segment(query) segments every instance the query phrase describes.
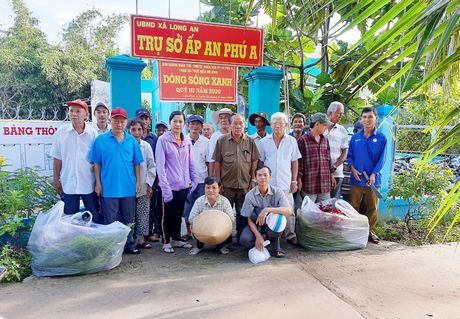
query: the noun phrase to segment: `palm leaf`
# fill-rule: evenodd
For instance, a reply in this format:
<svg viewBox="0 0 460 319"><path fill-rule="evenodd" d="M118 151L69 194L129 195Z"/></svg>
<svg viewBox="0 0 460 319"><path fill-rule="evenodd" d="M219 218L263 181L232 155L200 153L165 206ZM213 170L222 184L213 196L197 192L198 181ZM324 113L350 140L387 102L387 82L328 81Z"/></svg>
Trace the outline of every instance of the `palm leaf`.
<svg viewBox="0 0 460 319"><path fill-rule="evenodd" d="M444 216L458 199L460 195L460 181L458 181L441 203L439 208L435 213L430 220L428 225L430 226L431 225L428 235L437 227L443 218ZM456 219L459 218L457 214Z"/></svg>

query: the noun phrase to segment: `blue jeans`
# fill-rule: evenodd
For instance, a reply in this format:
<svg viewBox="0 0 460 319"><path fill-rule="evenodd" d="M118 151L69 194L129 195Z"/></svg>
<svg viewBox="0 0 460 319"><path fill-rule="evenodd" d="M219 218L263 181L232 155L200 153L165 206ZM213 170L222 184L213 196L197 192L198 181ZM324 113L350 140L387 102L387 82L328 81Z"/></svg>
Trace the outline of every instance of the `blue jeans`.
<svg viewBox="0 0 460 319"><path fill-rule="evenodd" d="M267 239L271 241L268 249L274 251L281 251L280 240L283 232L274 232L268 228L269 227L265 224L261 226L257 225L257 230L262 234L267 235ZM255 242L256 238L249 226L246 226L243 230L240 237L239 241L242 246L248 249L250 249L255 246ZM259 207L255 207L249 218L255 222L263 209Z"/></svg>
<svg viewBox="0 0 460 319"><path fill-rule="evenodd" d="M93 222L98 223L102 223L99 214L100 207L99 206L99 201L97 196L95 192L87 194L67 194L63 193L62 198L64 202L64 213L67 215L71 215L76 213L80 211L80 199L82 199L86 210L90 211L93 216Z"/></svg>
<svg viewBox="0 0 460 319"><path fill-rule="evenodd" d="M135 222L136 202L136 198L134 197L113 198L101 197L102 214L103 218L103 224L107 225L113 222L118 221L126 225L131 224ZM132 250L136 248L136 243L133 237L133 230L132 228L127 237L127 240L125 246L125 250Z"/></svg>
<svg viewBox="0 0 460 319"><path fill-rule="evenodd" d="M187 223L189 222L189 216L191 211L194 204L197 199L205 194L205 190L204 192L205 187L204 183L199 183L194 191L189 193L186 200L183 215L184 218Z"/></svg>

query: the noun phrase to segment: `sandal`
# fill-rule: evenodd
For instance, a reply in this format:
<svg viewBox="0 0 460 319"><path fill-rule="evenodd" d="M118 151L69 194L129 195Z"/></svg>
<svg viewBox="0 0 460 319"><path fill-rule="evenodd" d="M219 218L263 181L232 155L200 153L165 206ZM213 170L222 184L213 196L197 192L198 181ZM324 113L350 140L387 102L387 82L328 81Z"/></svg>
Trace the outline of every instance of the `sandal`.
<svg viewBox="0 0 460 319"><path fill-rule="evenodd" d="M285 256L285 252L283 251L275 251L274 253L274 257L279 258L284 258Z"/></svg>
<svg viewBox="0 0 460 319"><path fill-rule="evenodd" d="M163 245L163 248L162 248L165 253L174 253L174 249L171 246L171 244L167 244Z"/></svg>
<svg viewBox="0 0 460 319"><path fill-rule="evenodd" d="M189 241L192 237L190 235L186 234L187 235L183 235L181 238L182 241Z"/></svg>
<svg viewBox="0 0 460 319"><path fill-rule="evenodd" d="M155 235L149 236L146 240L146 241L151 242L159 242L160 238L161 237L157 234L153 234Z"/></svg>
<svg viewBox="0 0 460 319"><path fill-rule="evenodd" d="M192 248L189 253L191 255L195 255L201 252L202 250L202 249L195 247L196 248Z"/></svg>
<svg viewBox="0 0 460 319"><path fill-rule="evenodd" d="M143 249L151 249L152 247L152 245L146 241L145 240L142 244L138 244L137 247Z"/></svg>
<svg viewBox="0 0 460 319"><path fill-rule="evenodd" d="M228 248L224 247L223 247L219 249L219 252L222 254L228 254L230 252Z"/></svg>
<svg viewBox="0 0 460 319"><path fill-rule="evenodd" d="M173 243L172 247L177 248L193 248L193 245L189 243L181 241L173 241Z"/></svg>

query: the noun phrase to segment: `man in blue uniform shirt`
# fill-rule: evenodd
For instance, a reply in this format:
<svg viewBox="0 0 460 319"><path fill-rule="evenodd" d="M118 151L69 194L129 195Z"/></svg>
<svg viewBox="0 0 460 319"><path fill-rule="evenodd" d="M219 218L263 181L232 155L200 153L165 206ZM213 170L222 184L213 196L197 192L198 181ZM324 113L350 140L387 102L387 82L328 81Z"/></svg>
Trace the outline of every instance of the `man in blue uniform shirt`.
<svg viewBox="0 0 460 319"><path fill-rule="evenodd" d="M115 221L119 221L126 225L134 223L136 207L136 193L140 192L140 165L144 160L138 143L133 136L129 135L125 129L127 122L127 112L121 108L116 108L111 112L112 122L112 127L110 131L97 137L92 148L90 159L94 166L95 177L96 181L95 190L96 194L101 197L103 224L109 224ZM125 246L125 252L135 254L139 253L133 235L133 230L131 230L128 236Z"/></svg>
<svg viewBox="0 0 460 319"><path fill-rule="evenodd" d="M371 188L371 186L380 187L381 183L381 176L380 172L383 167L385 158L385 149L387 141L385 135L377 131L376 126L376 122L378 118L376 110L371 107L366 107L362 109L361 120L364 128L353 135L350 141L347 160L352 173L350 179L351 188L350 191L350 203L358 212L362 201L365 201L367 207L366 214L369 220L369 242L378 243L380 239L372 232L378 219L378 198ZM365 178L364 171L368 174L369 179Z"/></svg>

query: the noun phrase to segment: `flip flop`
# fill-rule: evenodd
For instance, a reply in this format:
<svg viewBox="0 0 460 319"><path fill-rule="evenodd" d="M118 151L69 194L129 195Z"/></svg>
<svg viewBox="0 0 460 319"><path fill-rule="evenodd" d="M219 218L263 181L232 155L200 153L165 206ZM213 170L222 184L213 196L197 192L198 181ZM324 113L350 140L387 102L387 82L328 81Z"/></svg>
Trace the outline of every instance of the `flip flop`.
<svg viewBox="0 0 460 319"><path fill-rule="evenodd" d="M181 241L175 241L172 246L172 247L177 248L193 248L193 245L189 243Z"/></svg>
<svg viewBox="0 0 460 319"><path fill-rule="evenodd" d="M162 248L165 253L174 253L174 249L172 248L170 244L167 244L162 247L164 248Z"/></svg>
<svg viewBox="0 0 460 319"><path fill-rule="evenodd" d="M154 234L153 236L149 236L146 240L146 241L156 243L154 242L159 242L160 238L155 238Z"/></svg>
<svg viewBox="0 0 460 319"><path fill-rule="evenodd" d="M145 241L141 244L138 244L137 247L143 249L151 249L152 247L152 246L149 242Z"/></svg>
<svg viewBox="0 0 460 319"><path fill-rule="evenodd" d="M223 247L219 249L219 252L222 254L228 254L230 252L228 248L224 247Z"/></svg>

